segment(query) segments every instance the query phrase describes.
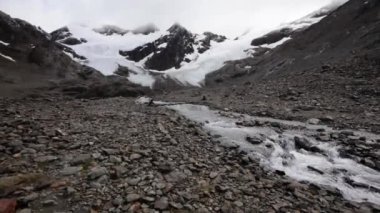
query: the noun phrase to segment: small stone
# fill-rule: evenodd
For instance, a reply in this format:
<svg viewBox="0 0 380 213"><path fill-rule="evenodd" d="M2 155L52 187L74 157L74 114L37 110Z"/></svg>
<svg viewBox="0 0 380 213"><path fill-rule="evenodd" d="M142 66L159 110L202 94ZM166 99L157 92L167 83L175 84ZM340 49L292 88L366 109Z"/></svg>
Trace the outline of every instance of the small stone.
<svg viewBox="0 0 380 213"><path fill-rule="evenodd" d="M52 162L58 159L58 157L52 156L40 156L42 157L38 157L33 160L36 162L41 163L45 163Z"/></svg>
<svg viewBox="0 0 380 213"><path fill-rule="evenodd" d="M132 155L131 153L130 159L132 160L136 160L141 158L142 156L142 155L137 153L133 153Z"/></svg>
<svg viewBox="0 0 380 213"><path fill-rule="evenodd" d="M320 120L316 118L312 118L308 120L307 121L308 124L316 125L320 123Z"/></svg>
<svg viewBox="0 0 380 213"><path fill-rule="evenodd" d="M216 172L211 172L209 176L212 180L213 179L217 177L218 175L218 173Z"/></svg>
<svg viewBox="0 0 380 213"><path fill-rule="evenodd" d="M113 205L116 206L121 206L122 205L124 201L122 197L118 196L120 197L115 198L112 202Z"/></svg>
<svg viewBox="0 0 380 213"><path fill-rule="evenodd" d="M58 203L54 200L46 200L42 202L42 205L45 206L56 206Z"/></svg>
<svg viewBox="0 0 380 213"><path fill-rule="evenodd" d="M163 197L161 198L155 202L154 207L155 209L162 210L166 210L168 208L169 204L168 198L167 197Z"/></svg>
<svg viewBox="0 0 380 213"><path fill-rule="evenodd" d="M75 156L75 158L70 161L70 165L75 166L86 163L90 161L91 161L92 157L90 154L81 154L77 156Z"/></svg>
<svg viewBox="0 0 380 213"><path fill-rule="evenodd" d="M246 139L246 141L254 145L257 145L262 143L264 141L260 138L251 136L247 136Z"/></svg>
<svg viewBox="0 0 380 213"><path fill-rule="evenodd" d="M66 176L74 175L81 171L82 169L82 167L65 167L67 168L62 169L60 173L61 175Z"/></svg>
<svg viewBox="0 0 380 213"><path fill-rule="evenodd" d="M140 199L142 197L138 194L128 194L126 200L127 198L127 201L128 203L136 201Z"/></svg>
<svg viewBox="0 0 380 213"><path fill-rule="evenodd" d="M233 193L231 191L227 191L224 196L225 199L228 200L234 200Z"/></svg>
<svg viewBox="0 0 380 213"><path fill-rule="evenodd" d="M141 178L130 178L126 179L126 181L129 185L134 186L136 186L141 180Z"/></svg>
<svg viewBox="0 0 380 213"><path fill-rule="evenodd" d="M32 210L30 209L23 209L19 211L17 212L19 213L32 213Z"/></svg>
<svg viewBox="0 0 380 213"><path fill-rule="evenodd" d="M115 163L121 163L122 162L121 158L115 156L111 156L110 158L110 162Z"/></svg>
<svg viewBox="0 0 380 213"><path fill-rule="evenodd" d="M238 207L243 207L244 204L240 201L235 201L234 204L235 205Z"/></svg>
<svg viewBox="0 0 380 213"><path fill-rule="evenodd" d="M89 179L93 180L107 174L108 172L106 168L104 167L95 167L94 169L93 167L88 175Z"/></svg>

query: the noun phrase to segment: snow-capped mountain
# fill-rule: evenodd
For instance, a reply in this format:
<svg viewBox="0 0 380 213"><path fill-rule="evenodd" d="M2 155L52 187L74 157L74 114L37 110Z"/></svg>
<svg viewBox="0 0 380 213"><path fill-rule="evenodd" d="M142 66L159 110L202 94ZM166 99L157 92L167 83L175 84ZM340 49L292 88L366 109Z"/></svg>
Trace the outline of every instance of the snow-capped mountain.
<svg viewBox="0 0 380 213"><path fill-rule="evenodd" d="M138 47L130 51L120 51L120 54L124 56L128 59L136 62L143 61L144 68L149 69L163 71L175 67L173 68L179 69L185 63L189 63L195 60L194 56L197 56L205 52L211 48L211 41L219 43L225 41L227 37L207 32L201 35L193 34L183 27L178 24L175 24L168 29L168 34L164 35L158 39L154 41Z"/></svg>
<svg viewBox="0 0 380 213"><path fill-rule="evenodd" d="M209 32L201 34L194 34L179 24L175 24L167 30L159 30L152 24L141 27L134 30L126 30L116 26L108 25L96 28L83 25L72 25L57 30L51 33L53 40L63 45L63 50L75 60L94 68L106 75L117 74L125 76L132 82L145 86L153 87L157 79L169 79L183 85L201 86L204 82L205 76L210 73L221 68L226 61L237 60L263 54L290 39L294 33L301 31L318 22L344 2L326 7L297 21L284 25L264 36L254 39L256 36L249 32L237 38L232 39Z"/></svg>

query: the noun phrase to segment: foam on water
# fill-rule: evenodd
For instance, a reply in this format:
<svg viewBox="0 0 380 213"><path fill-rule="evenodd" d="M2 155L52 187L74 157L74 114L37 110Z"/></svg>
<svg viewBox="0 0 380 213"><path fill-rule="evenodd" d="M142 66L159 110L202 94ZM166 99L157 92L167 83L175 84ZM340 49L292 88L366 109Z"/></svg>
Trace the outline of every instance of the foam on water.
<svg viewBox="0 0 380 213"><path fill-rule="evenodd" d="M347 158L340 157L338 141L321 142L312 137L313 133L317 133L317 129L324 128L329 133L340 132L324 126L318 125L310 125L305 123L267 118L263 118L233 113L224 114L223 112L212 110L205 106L186 104L180 104L174 105L170 104L165 106L176 111L191 120L202 124L203 128L219 139L223 146L236 146L248 153L249 156L260 161L261 165L269 169L283 171L290 177L299 181L306 181L320 185L337 188L343 195L346 199L361 202L370 202L380 204L380 172L372 169ZM246 127L235 124L242 119L247 120L275 122L290 127L281 132L271 127ZM294 139L297 136L307 139L313 146L318 147L321 152L311 152L301 149L296 149ZM365 135L368 140L378 140L380 136L364 132L355 131L355 135ZM257 145L253 145L247 141L247 136L262 138L263 142ZM349 181L354 182L357 187L353 187L352 184L348 184ZM158 104L164 104L163 101Z"/></svg>

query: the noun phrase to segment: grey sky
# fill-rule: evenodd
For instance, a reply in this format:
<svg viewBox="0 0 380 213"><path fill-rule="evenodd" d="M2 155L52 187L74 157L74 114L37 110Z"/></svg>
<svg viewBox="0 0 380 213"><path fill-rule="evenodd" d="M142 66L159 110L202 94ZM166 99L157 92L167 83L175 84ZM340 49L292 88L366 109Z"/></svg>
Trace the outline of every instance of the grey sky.
<svg viewBox="0 0 380 213"><path fill-rule="evenodd" d="M288 22L304 16L328 4L335 0L0 0L0 9L14 17L25 19L33 24L40 26L47 31L51 31L68 24L73 23L82 23L97 26L105 24L112 24L129 29L148 23L155 23L160 29L165 29L175 22L178 22L189 29L195 32L211 31L229 36L237 36L249 29L259 33L277 26L282 23Z"/></svg>

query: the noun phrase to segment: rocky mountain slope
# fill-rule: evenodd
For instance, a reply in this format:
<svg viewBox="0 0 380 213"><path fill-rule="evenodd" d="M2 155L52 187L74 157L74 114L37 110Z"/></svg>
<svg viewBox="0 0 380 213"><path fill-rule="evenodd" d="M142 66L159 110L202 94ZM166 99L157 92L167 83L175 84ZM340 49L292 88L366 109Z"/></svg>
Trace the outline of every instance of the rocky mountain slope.
<svg viewBox="0 0 380 213"><path fill-rule="evenodd" d="M72 49L66 46L55 42L57 38L57 34L50 35L39 28L19 19L15 19L0 11L0 93L2 96L27 95L32 94L36 95L50 91L65 92L69 94L83 95L87 96L90 95L102 94L95 91L98 87L104 89L103 93L107 93L111 95L120 89L120 94L128 94L128 89L131 94L141 94L141 89L124 79L115 77L106 77L96 70L92 68L78 63L63 52L71 52L76 57L85 60L85 58L76 54ZM63 38L66 43L74 44L84 42L85 40L76 40L69 37ZM61 29L61 33L68 33L66 29Z"/></svg>

